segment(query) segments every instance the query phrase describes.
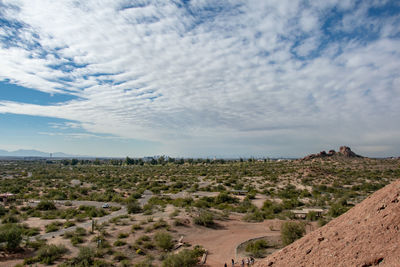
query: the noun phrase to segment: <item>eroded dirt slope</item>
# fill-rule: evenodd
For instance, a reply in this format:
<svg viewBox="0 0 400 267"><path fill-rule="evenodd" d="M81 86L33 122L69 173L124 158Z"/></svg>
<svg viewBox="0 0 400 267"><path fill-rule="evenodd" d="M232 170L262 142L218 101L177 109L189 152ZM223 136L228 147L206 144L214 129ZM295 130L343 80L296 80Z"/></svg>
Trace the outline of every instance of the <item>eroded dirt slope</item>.
<svg viewBox="0 0 400 267"><path fill-rule="evenodd" d="M294 266L298 267L303 266L388 266L400 266L400 180L398 180L374 193L362 202L341 216L333 220L323 227L318 229L299 240L257 263L256 266Z"/></svg>

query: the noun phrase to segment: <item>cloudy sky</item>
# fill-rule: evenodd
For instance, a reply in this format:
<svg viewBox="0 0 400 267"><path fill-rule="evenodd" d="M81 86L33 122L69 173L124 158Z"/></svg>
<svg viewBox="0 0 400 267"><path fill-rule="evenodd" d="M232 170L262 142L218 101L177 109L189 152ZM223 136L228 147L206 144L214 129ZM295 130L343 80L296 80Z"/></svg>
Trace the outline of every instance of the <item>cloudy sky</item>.
<svg viewBox="0 0 400 267"><path fill-rule="evenodd" d="M227 1L197 0L150 1L104 0L56 0L0 0L0 150L35 149L50 152L61 151L74 154L104 156L135 156L158 155L205 157L222 156L229 157L252 156L299 156L349 144L356 153L369 156L399 156L400 146L400 1L377 1L326 0L322 1L268 0Z"/></svg>

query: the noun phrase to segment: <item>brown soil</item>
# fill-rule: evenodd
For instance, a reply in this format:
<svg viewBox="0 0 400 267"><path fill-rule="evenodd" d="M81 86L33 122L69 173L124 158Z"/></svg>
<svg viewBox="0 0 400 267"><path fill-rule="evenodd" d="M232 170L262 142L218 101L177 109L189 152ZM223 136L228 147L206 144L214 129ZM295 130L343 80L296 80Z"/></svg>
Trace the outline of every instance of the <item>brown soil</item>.
<svg viewBox="0 0 400 267"><path fill-rule="evenodd" d="M238 245L243 242L253 238L265 236L280 236L280 231L271 231L270 226L274 229L280 229L282 221L278 220L270 220L259 223L249 223L240 220L239 216L231 216L230 221L218 221L219 226L215 229L196 226L190 227L180 227L179 231L184 237L183 241L202 246L208 250L209 254L207 258L207 266L224 266L224 263L230 263L232 258L236 261L241 260L236 258L235 257L235 250Z"/></svg>
<svg viewBox="0 0 400 267"><path fill-rule="evenodd" d="M294 266L298 267L303 266L361 266L365 267L370 266L400 266L400 180L397 181L376 192L347 212L341 216L331 221L331 222L281 250L271 255L264 260L256 264L256 266Z"/></svg>

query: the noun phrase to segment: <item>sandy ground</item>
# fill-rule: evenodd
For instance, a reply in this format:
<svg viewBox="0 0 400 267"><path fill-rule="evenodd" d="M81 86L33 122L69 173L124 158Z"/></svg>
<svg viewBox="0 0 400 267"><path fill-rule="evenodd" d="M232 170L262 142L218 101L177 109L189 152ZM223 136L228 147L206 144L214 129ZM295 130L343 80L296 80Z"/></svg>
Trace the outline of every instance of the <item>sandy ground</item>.
<svg viewBox="0 0 400 267"><path fill-rule="evenodd" d="M219 226L217 229L213 229L196 226L186 228L182 227L177 231L184 236L184 241L193 244L200 245L207 249L209 252L206 265L212 267L224 266L225 261L228 265L233 257L236 262L242 259L236 258L235 251L238 245L243 242L253 238L265 236L280 236L280 231L271 231L270 226L274 229L280 229L281 220L270 220L259 223L247 223L240 220L238 216L231 216L231 220L227 221L218 221Z"/></svg>

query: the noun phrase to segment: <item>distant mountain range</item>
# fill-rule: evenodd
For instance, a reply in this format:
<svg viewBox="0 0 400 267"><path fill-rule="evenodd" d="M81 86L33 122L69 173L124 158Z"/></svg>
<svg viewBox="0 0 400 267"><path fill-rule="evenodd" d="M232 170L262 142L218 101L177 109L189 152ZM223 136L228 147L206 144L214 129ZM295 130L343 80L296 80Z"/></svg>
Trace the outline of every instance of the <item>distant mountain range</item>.
<svg viewBox="0 0 400 267"><path fill-rule="evenodd" d="M24 150L22 149L14 151L10 151L2 150L0 148L0 156L5 157L46 157L46 158L50 157L50 153L48 153L36 150ZM67 157L65 158L72 157L78 157L80 156L66 154L61 152L54 152L56 153L52 153L52 157Z"/></svg>

